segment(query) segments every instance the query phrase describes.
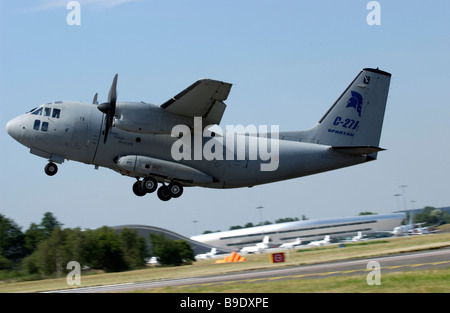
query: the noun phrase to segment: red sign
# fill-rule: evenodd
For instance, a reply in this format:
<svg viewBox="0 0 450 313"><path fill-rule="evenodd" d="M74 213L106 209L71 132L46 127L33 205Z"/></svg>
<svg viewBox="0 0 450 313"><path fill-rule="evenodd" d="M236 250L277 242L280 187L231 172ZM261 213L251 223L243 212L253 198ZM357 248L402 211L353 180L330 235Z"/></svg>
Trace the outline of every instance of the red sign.
<svg viewBox="0 0 450 313"><path fill-rule="evenodd" d="M271 256L271 263L278 263L285 262L285 256L283 252L279 253L272 253Z"/></svg>

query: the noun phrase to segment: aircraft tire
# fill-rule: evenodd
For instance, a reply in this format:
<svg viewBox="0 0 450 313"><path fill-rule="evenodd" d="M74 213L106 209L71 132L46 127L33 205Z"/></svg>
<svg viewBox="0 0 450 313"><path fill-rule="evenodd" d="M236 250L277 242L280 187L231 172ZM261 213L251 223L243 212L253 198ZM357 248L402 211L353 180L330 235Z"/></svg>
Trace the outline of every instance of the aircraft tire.
<svg viewBox="0 0 450 313"><path fill-rule="evenodd" d="M141 183L138 181L134 183L132 189L135 195L141 197L145 195L147 195L145 194L148 193L141 188Z"/></svg>
<svg viewBox="0 0 450 313"><path fill-rule="evenodd" d="M183 192L183 187L180 183L176 182L171 182L168 186L168 190L171 197L176 198L177 198L181 196Z"/></svg>
<svg viewBox="0 0 450 313"><path fill-rule="evenodd" d="M45 173L49 176L53 176L57 173L58 169L57 165L51 162L45 166Z"/></svg>
<svg viewBox="0 0 450 313"><path fill-rule="evenodd" d="M167 201L171 199L172 198L169 192L169 190L167 186L162 185L158 190L157 193L159 199L163 201Z"/></svg>
<svg viewBox="0 0 450 313"><path fill-rule="evenodd" d="M147 193L152 193L156 190L158 186L158 182L152 177L145 177L140 183L140 188Z"/></svg>

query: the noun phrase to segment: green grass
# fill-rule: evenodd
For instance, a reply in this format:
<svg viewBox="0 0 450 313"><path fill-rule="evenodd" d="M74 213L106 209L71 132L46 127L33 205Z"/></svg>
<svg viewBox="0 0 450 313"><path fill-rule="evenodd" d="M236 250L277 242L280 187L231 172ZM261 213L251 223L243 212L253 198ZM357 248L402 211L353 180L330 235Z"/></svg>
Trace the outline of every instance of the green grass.
<svg viewBox="0 0 450 313"><path fill-rule="evenodd" d="M245 293L250 291L256 293L346 293L446 293L450 293L450 268L438 269L419 271L414 271L391 273L381 273L380 285L368 285L366 281L366 272L359 275L330 277L315 279L310 278L308 279L303 278L249 283L238 283L207 286L178 288L174 287L169 287L144 290L138 290L135 292L164 293L201 293L205 292L220 293Z"/></svg>
<svg viewBox="0 0 450 313"><path fill-rule="evenodd" d="M214 260L205 260L196 262L192 265L166 268L162 267L155 267L139 270L116 273L102 273L90 275L82 274L81 281L82 287L145 281L182 278L209 275L216 275L253 269L278 268L282 267L342 260L400 253L440 248L450 246L450 233L444 233L435 235L393 238L378 241L374 244L353 243L341 248L336 245L303 250L291 250L286 253L286 263L270 264L269 254L246 255L247 262L223 264L214 264ZM8 280L0 282L0 293L9 292L34 292L69 288L64 278L20 282ZM272 290L279 290L276 284L294 284L291 290L296 290L304 279L297 281L273 281L267 284L275 284ZM267 283L249 284L244 292L256 292ZM326 284L328 278L316 279L307 279L315 284ZM341 279L350 279L346 277L336 277L336 282L322 290L328 288L335 289L334 284L340 284ZM210 286L203 290L213 292L215 287ZM359 292L358 287L355 291L347 292ZM434 275L428 278L433 280ZM312 287L312 291L317 289Z"/></svg>

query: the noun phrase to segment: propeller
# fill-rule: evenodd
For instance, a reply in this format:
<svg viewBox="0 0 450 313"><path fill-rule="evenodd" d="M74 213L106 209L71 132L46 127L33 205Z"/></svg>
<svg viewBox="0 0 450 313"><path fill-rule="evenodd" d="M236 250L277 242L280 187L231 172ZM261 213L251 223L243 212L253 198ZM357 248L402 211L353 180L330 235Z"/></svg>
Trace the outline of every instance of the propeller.
<svg viewBox="0 0 450 313"><path fill-rule="evenodd" d="M110 131L112 125L116 107L117 93L116 88L117 84L118 74L116 74L113 80L108 96L108 101L100 104L99 103L97 107L102 113L106 114L106 123L104 137L104 143L106 143L107 137Z"/></svg>

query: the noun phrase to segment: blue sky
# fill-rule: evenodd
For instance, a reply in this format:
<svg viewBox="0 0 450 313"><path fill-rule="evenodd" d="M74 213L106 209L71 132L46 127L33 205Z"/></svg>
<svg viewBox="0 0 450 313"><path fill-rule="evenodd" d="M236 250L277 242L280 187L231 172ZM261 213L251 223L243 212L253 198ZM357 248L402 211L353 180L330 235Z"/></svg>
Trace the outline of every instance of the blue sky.
<svg viewBox="0 0 450 313"><path fill-rule="evenodd" d="M0 180L0 213L14 220L26 230L31 222L39 222L45 211L52 211L66 227L95 228L103 225L146 224L167 228L188 236L206 229L225 230L231 225L260 222L257 206L263 206L263 219L272 221L281 217L300 217L317 218L355 215L362 211L391 212L398 209L396 194L401 193L399 186L406 184L406 205L418 208L428 205L439 207L450 205L449 188L450 161L450 98L447 91L450 85L450 1L381 1L381 26L369 26L366 22L368 1L199 1L91 0L81 1L81 26L69 26L66 22L68 1L60 0L0 1L0 124L4 126L0 134L2 173ZM248 189L218 190L199 188L187 188L182 197L163 204L154 194L139 199L131 191L132 181L104 168L99 169L72 161L64 163L55 177L47 177L43 170L47 160L29 154L28 150L8 136L4 128L7 121L43 103L55 100L75 100L90 101L97 91L101 102L105 100L114 74L119 72L118 101L145 101L160 104L200 78L211 78L233 83L222 124L277 124L282 131L308 129L315 124L363 67L378 67L393 74L380 146L388 150L380 154L377 161L341 170Z"/></svg>

